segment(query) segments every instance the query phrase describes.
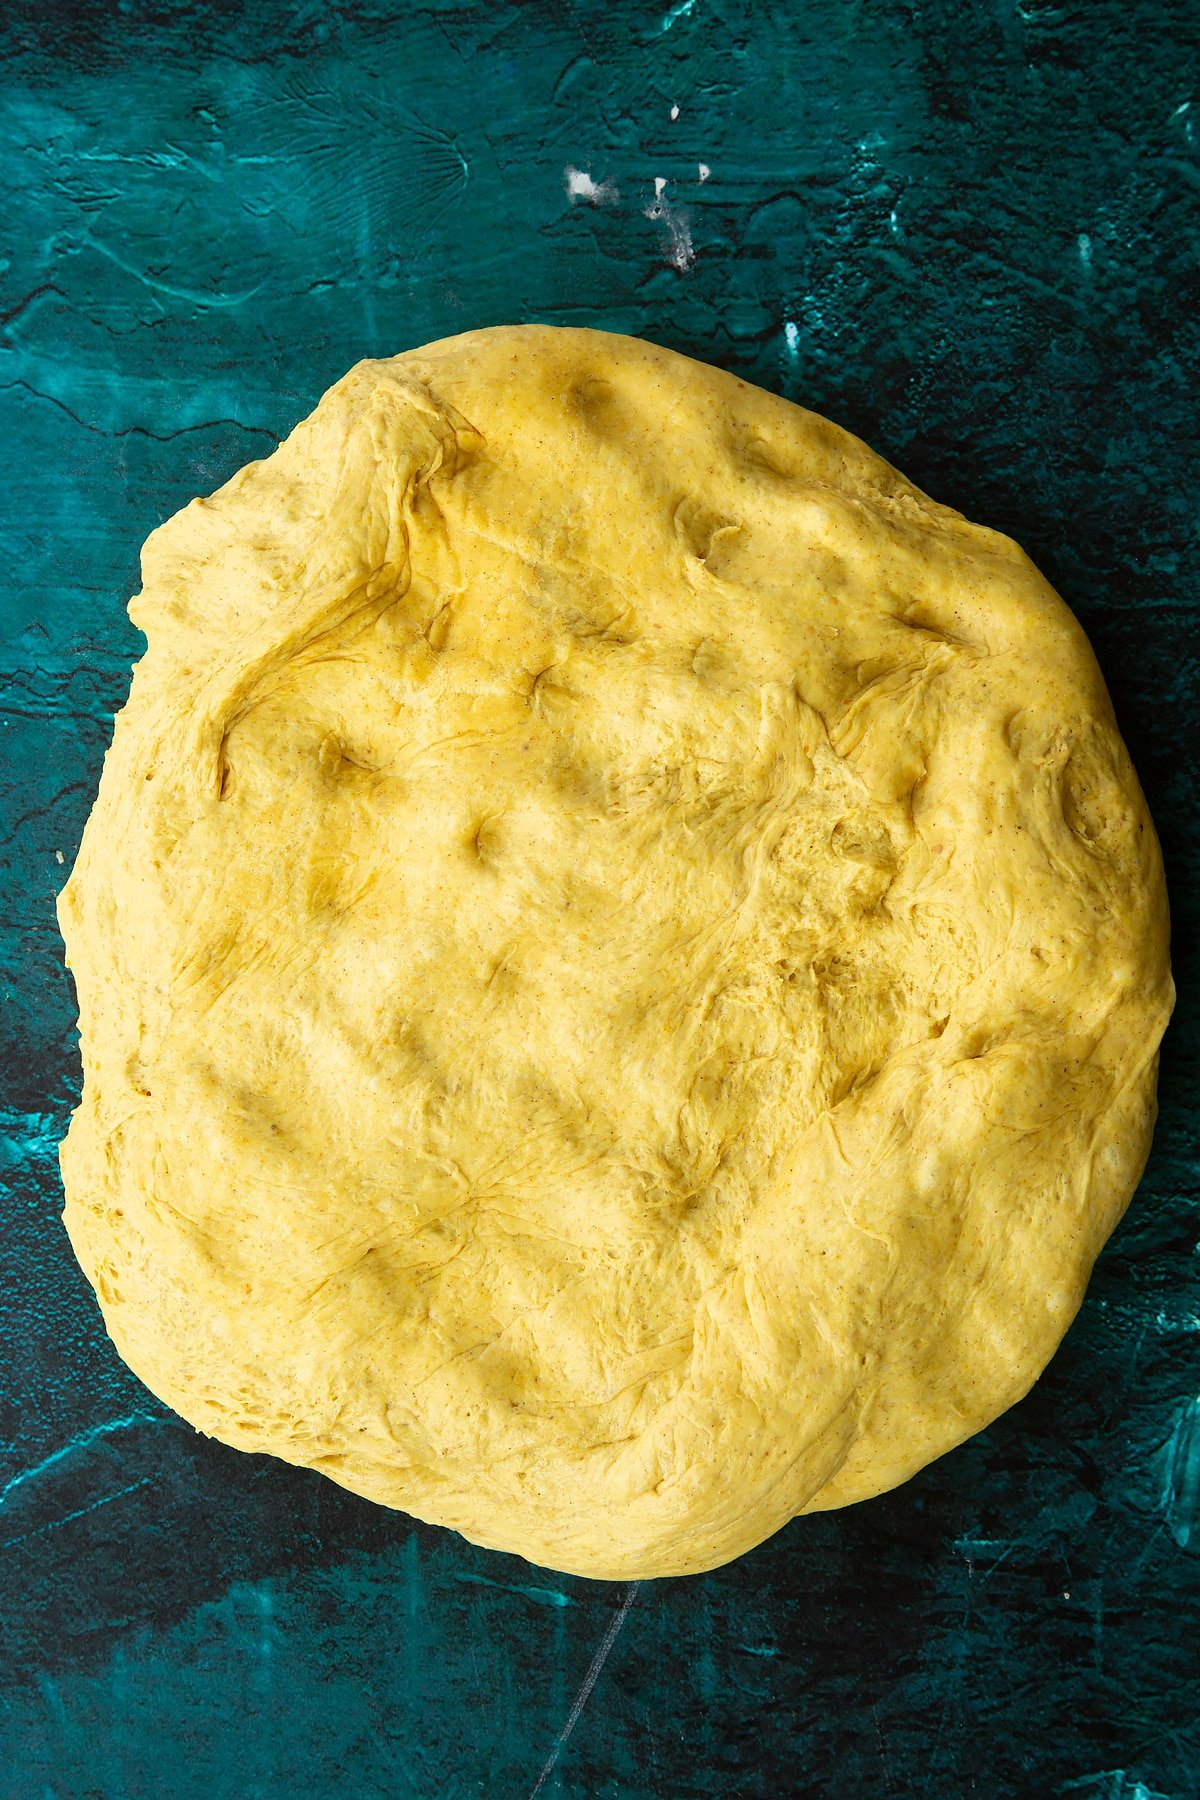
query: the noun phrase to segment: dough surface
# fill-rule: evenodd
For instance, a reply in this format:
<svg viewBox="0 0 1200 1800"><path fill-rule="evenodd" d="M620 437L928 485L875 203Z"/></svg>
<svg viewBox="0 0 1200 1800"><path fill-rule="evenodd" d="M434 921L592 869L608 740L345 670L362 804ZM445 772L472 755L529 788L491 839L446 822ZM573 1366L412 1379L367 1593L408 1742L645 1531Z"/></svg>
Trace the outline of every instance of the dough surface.
<svg viewBox="0 0 1200 1800"><path fill-rule="evenodd" d="M1166 898L1153 828L1082 629L1014 543L929 500L847 432L779 398L651 344L600 332L524 327L478 331L353 369L276 451L151 534L131 615L148 637L59 914L80 999L85 1087L62 1152L68 1232L121 1355L154 1392L206 1434L321 1471L371 1499L560 1570L622 1579L705 1570L746 1551L799 1512L855 1502L898 1484L1018 1400L1051 1357L1140 1175L1152 1130L1157 1048L1171 1005Z"/></svg>

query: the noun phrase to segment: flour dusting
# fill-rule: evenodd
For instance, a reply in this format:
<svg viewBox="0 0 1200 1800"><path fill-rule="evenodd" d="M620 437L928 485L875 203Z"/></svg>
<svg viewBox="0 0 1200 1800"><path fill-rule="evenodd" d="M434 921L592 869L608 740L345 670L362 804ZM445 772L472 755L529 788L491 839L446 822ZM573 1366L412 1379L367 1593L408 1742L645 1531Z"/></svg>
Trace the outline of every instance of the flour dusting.
<svg viewBox="0 0 1200 1800"><path fill-rule="evenodd" d="M666 199L667 178L654 177L654 200L645 210L646 217L664 226L663 250L668 262L681 273L690 267L695 255L691 236L690 215L687 209L676 206Z"/></svg>
<svg viewBox="0 0 1200 1800"><path fill-rule="evenodd" d="M615 181L608 179L598 182L587 172L568 165L565 171L566 191L573 206L579 200L595 206L614 205L619 199L619 191Z"/></svg>

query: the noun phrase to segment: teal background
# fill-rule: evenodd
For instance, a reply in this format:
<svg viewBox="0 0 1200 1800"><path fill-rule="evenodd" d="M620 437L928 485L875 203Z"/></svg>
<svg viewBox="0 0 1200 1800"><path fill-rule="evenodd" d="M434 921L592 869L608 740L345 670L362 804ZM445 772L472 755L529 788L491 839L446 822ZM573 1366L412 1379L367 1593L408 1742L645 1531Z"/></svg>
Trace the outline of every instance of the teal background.
<svg viewBox="0 0 1200 1800"><path fill-rule="evenodd" d="M1084 1800L1186 1800L1200 1794L1200 1257L1197 1253L1197 620L1200 15L1190 3L897 0L354 4L7 3L0 14L0 873L3 1279L0 1289L0 1790L7 1800L354 1800L469 1796L1082 1796ZM205 1442L157 1404L115 1358L61 1228L56 1149L79 1084L73 1000L53 916L141 641L124 614L147 531L274 443L354 359L509 319L597 325L644 334L805 402L859 432L935 496L1019 537L1090 630L1165 844L1181 1001L1164 1053L1159 1134L1146 1178L1060 1354L1025 1404L896 1493L843 1513L798 1520L758 1551L712 1576L636 1587L562 1578L358 1502L323 1480ZM567 191L571 167L602 183L601 204Z"/></svg>

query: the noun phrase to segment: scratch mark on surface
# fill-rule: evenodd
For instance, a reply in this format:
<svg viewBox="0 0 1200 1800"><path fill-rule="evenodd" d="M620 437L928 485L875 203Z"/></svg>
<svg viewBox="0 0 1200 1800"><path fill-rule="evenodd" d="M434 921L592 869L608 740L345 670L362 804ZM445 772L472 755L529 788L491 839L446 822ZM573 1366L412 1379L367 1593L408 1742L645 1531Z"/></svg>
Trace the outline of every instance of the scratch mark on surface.
<svg viewBox="0 0 1200 1800"><path fill-rule="evenodd" d="M478 1574L469 1572L454 1572L454 1579L464 1583L483 1586L529 1598L561 1609L573 1604L571 1597L558 1590L547 1588L500 1582Z"/></svg>
<svg viewBox="0 0 1200 1800"><path fill-rule="evenodd" d="M361 296L365 341L371 353L375 354L379 342L374 297L374 284L372 274L373 249L369 197L365 189L361 196L358 241L358 261L362 271Z"/></svg>
<svg viewBox="0 0 1200 1800"><path fill-rule="evenodd" d="M53 792L47 800L37 802L22 812L0 838L0 848L6 848L15 841L23 826L61 804L70 796L86 792L89 784L82 780L65 784Z"/></svg>
<svg viewBox="0 0 1200 1800"><path fill-rule="evenodd" d="M1166 1469L1161 1502L1172 1536L1180 1548L1188 1548L1200 1508L1200 1396L1196 1396L1183 1407L1165 1447Z"/></svg>
<svg viewBox="0 0 1200 1800"><path fill-rule="evenodd" d="M0 1545L0 1549L8 1548L31 1537L60 1528L122 1497L149 1485L154 1477L146 1475L118 1490L104 1495L56 1519L44 1522L5 1540Z"/></svg>
<svg viewBox="0 0 1200 1800"><path fill-rule="evenodd" d="M24 1112L0 1108L0 1166L15 1166L27 1160L56 1155L63 1128L59 1117L53 1112ZM10 715L25 716L12 706L6 708Z"/></svg>
<svg viewBox="0 0 1200 1800"><path fill-rule="evenodd" d="M81 428L95 434L116 439L128 436L142 436L157 442L167 442L191 432L218 429L229 426L245 433L263 435L278 445L280 438L266 426L248 424L232 417L225 417L203 420L176 428L166 433L158 433L138 424L111 429L94 423L84 418L58 397L39 388L23 378L17 378L0 384L0 392L22 389L33 397L56 407Z"/></svg>
<svg viewBox="0 0 1200 1800"><path fill-rule="evenodd" d="M888 1794L894 1792L891 1767L882 1731L878 1704L871 1707L880 1759L883 1768Z"/></svg>
<svg viewBox="0 0 1200 1800"><path fill-rule="evenodd" d="M577 1694L567 1719L528 1799L535 1800L549 1778L584 1709L608 1658L630 1608L641 1586L641 1582L634 1582L629 1585L624 1601L608 1627Z"/></svg>
<svg viewBox="0 0 1200 1800"><path fill-rule="evenodd" d="M0 1505L4 1504L15 1489L29 1481L35 1479L52 1467L83 1450L104 1437L139 1424L159 1424L167 1422L168 1415L155 1415L144 1413L136 1413L102 1422L78 1434L42 1460L11 1477L0 1490Z"/></svg>
<svg viewBox="0 0 1200 1800"><path fill-rule="evenodd" d="M126 261L96 237L88 237L88 244L122 271L152 290L185 300L206 310L239 306L260 291L262 283L256 283L253 287L232 295L209 293L168 283Z"/></svg>
<svg viewBox="0 0 1200 1800"><path fill-rule="evenodd" d="M1094 1794L1094 1800L1167 1800L1167 1797L1149 1788L1141 1780L1131 1776L1122 1768L1101 1771L1066 1782L1058 1791L1063 1794L1104 1789Z"/></svg>
<svg viewBox="0 0 1200 1800"><path fill-rule="evenodd" d="M0 313L0 328L5 328L13 323L41 298L52 293L63 299L67 298L64 292L55 282L45 281L37 286L6 310Z"/></svg>
<svg viewBox="0 0 1200 1800"><path fill-rule="evenodd" d="M69 1721L59 1689L52 1677L47 1674L38 1673L38 1685L47 1709L64 1738L69 1733Z"/></svg>
<svg viewBox="0 0 1200 1800"><path fill-rule="evenodd" d="M954 1540L954 1546L965 1559L969 1575L974 1576L978 1574L981 1580L986 1580L1008 1557L1020 1544L1022 1540L989 1539L967 1535ZM976 1568L976 1554L981 1551L999 1551L997 1555L984 1568Z"/></svg>
<svg viewBox="0 0 1200 1800"><path fill-rule="evenodd" d="M569 60L557 78L550 99L552 105L557 105L561 95L577 78L581 73L594 66L591 57L585 49L580 49Z"/></svg>

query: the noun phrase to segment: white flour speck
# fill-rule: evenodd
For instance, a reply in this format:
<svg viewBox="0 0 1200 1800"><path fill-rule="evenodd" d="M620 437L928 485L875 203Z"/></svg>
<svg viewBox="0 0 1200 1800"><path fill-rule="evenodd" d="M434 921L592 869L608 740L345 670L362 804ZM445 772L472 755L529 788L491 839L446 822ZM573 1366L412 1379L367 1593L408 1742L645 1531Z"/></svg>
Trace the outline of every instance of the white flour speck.
<svg viewBox="0 0 1200 1800"><path fill-rule="evenodd" d="M619 199L619 191L615 182L609 178L597 183L589 173L568 165L565 171L566 190L572 205L581 200L595 206L615 204Z"/></svg>
<svg viewBox="0 0 1200 1800"><path fill-rule="evenodd" d="M709 179L711 172L710 166L703 162L698 164L699 180L701 184Z"/></svg>
<svg viewBox="0 0 1200 1800"><path fill-rule="evenodd" d="M667 178L655 177L654 182L654 201L645 210L646 217L665 226L664 252L671 265L681 272L689 268L694 258L690 227L690 217L687 209L674 206L666 198Z"/></svg>

